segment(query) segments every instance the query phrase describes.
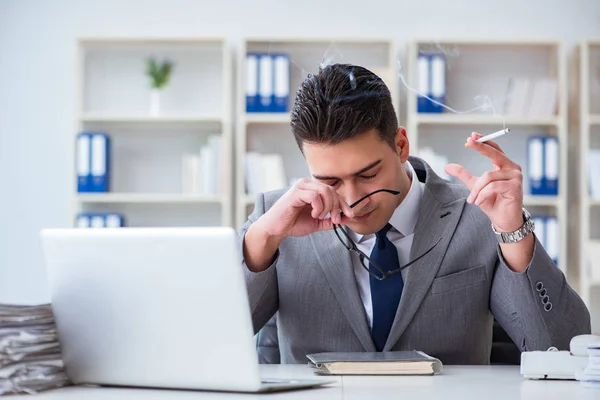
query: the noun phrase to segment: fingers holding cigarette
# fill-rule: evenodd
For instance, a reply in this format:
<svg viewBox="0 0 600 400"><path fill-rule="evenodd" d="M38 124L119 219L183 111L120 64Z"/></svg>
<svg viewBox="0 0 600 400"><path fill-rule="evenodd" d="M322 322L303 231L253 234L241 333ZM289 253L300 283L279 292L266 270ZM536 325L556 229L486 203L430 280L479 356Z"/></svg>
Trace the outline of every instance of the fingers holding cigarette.
<svg viewBox="0 0 600 400"><path fill-rule="evenodd" d="M503 129L485 136L481 136L477 134L472 135L475 136L475 135L480 136L478 139L474 140L479 143L482 143L487 142L504 135L510 133L510 128L507 128ZM465 143L465 148L469 147L469 142ZM497 146L492 146L495 147Z"/></svg>

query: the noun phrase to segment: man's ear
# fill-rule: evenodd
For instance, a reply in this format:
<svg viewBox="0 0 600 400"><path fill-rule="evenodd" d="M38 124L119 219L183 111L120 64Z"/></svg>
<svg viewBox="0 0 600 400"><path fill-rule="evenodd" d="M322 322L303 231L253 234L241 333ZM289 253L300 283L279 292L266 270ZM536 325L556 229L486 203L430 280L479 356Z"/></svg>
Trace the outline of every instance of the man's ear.
<svg viewBox="0 0 600 400"><path fill-rule="evenodd" d="M399 127L396 132L395 141L395 145L396 153L400 156L402 164L408 160L409 152L409 143L406 130L404 127Z"/></svg>

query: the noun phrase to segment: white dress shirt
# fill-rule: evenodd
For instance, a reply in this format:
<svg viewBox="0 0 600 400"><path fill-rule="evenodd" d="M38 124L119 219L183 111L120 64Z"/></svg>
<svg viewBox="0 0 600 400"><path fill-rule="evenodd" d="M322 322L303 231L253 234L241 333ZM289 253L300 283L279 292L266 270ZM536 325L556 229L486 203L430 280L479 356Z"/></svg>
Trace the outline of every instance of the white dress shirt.
<svg viewBox="0 0 600 400"><path fill-rule="evenodd" d="M412 183L406 196L401 203L395 210L389 222L393 228L387 233L387 237L396 247L398 251L398 259L401 266L409 262L410 251L413 240L415 226L418 216L420 202L423 194L424 183L420 182L417 178L412 166L408 161L405 163L407 172L412 178ZM358 254L352 251L351 256L359 291L366 313L369 327L372 327L373 312L372 311L372 303L370 287L370 275L361 264ZM376 234L362 235L349 231L349 235L355 242L359 250L370 256L376 241ZM368 266L366 259L364 265Z"/></svg>

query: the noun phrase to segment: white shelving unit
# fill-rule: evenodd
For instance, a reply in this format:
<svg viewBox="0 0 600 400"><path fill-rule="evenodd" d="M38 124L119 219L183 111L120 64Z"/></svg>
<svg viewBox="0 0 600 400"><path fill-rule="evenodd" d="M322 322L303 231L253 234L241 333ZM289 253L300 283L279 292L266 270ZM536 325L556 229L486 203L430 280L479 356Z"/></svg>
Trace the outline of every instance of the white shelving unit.
<svg viewBox="0 0 600 400"><path fill-rule="evenodd" d="M236 171L236 227L241 227L253 209L255 197L247 194L245 179L245 156L247 151L255 151L261 153L278 153L283 155L285 172L288 180L308 176L308 170L303 157L294 139L290 129L290 113L246 113L246 103L245 90L246 86L245 67L246 54L250 52L285 53L290 56L291 63L289 111L293 104L296 90L309 73L317 73L320 64L343 63L357 64L370 69L381 76L391 90L396 108L398 108L398 98L396 68L397 60L394 41L386 39L340 39L332 38L312 39L290 38L252 38L244 41L239 50L237 62Z"/></svg>
<svg viewBox="0 0 600 400"><path fill-rule="evenodd" d="M82 203L120 203L124 204L145 203L196 203L200 204L205 203L220 203L224 200L221 196L215 195L176 194L163 194L141 193L108 193L106 194L78 194L78 201Z"/></svg>
<svg viewBox="0 0 600 400"><path fill-rule="evenodd" d="M108 193L77 193L75 169L73 169L74 188L72 213L73 223L79 212L117 212L124 215L126 226L232 226L232 167L210 172L219 175L219 191L210 195L182 193L182 154L187 153L198 153L210 134L221 136L223 165L232 165L232 88L233 71L230 50L225 40L220 38L86 38L78 41L76 88L75 120L72 155L76 156L75 135L83 131L105 132L111 138L110 189ZM174 66L168 85L161 90L161 109L158 115L149 113L150 95L150 79L146 74L145 60L151 56L173 60Z"/></svg>
<svg viewBox="0 0 600 400"><path fill-rule="evenodd" d="M430 40L424 39L411 42L408 51L408 83L417 90L417 62L420 51L444 53L446 57L446 105L462 113L421 113L417 112L417 96L413 91L409 92L407 102L407 128L412 154L418 154L418 150L427 147L436 153L447 157L449 162L461 164L476 176L493 167L490 160L463 146L466 140L474 130L485 135L506 127L512 132L496 140L512 160L521 165L524 171L524 204L533 215L550 215L558 217L560 242L558 267L572 279L575 272L568 269L567 239L567 154L568 150L566 57L561 43L550 41L508 41ZM551 116L505 116L503 111L509 79L512 77L540 78L551 77L557 79L558 91L557 112ZM555 135L560 145L559 196L529 196L529 187L527 177L527 138L531 135ZM494 107L464 113L481 105L484 95Z"/></svg>
<svg viewBox="0 0 600 400"><path fill-rule="evenodd" d="M600 171L591 171L589 165L589 153L591 149L600 150L600 40L583 42L579 50L579 106L580 143L579 147L580 195L580 292L590 311L592 318L592 331L600 335L600 199L590 197L589 182L591 174L599 175Z"/></svg>

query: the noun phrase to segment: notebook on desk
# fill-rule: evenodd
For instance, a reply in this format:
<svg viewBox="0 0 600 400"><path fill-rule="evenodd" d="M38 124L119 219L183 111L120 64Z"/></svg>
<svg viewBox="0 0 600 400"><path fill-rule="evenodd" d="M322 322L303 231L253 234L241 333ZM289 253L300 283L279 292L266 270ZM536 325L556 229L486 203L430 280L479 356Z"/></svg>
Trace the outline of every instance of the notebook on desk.
<svg viewBox="0 0 600 400"><path fill-rule="evenodd" d="M411 351L375 352L334 352L310 354L307 357L310 363L320 374L335 375L430 375L441 372L442 368L442 364L440 360L430 356L420 351Z"/></svg>

